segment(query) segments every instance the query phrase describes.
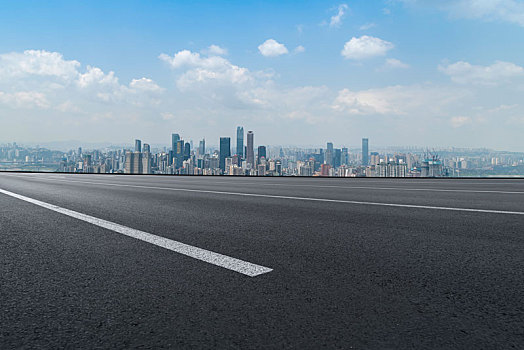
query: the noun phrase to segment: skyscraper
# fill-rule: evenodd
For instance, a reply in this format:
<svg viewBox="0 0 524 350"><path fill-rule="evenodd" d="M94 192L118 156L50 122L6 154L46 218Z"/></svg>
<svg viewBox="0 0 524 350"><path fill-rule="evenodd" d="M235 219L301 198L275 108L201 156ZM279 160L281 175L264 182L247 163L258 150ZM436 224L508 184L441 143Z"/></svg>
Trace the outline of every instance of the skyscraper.
<svg viewBox="0 0 524 350"><path fill-rule="evenodd" d="M225 159L231 157L231 138L227 137L221 137L220 140L220 146L219 163L219 167L223 172L225 169Z"/></svg>
<svg viewBox="0 0 524 350"><path fill-rule="evenodd" d="M179 168L182 167L184 151L184 140L178 140L176 143L174 155L175 162L174 160L175 168Z"/></svg>
<svg viewBox="0 0 524 350"><path fill-rule="evenodd" d="M125 156L125 173L130 174L147 174L151 173L151 154L148 152L140 153L142 152L136 152L126 151Z"/></svg>
<svg viewBox="0 0 524 350"><path fill-rule="evenodd" d="M266 148L265 146L260 146L258 147L257 158L257 164L260 164L261 158L264 157L264 159L267 159Z"/></svg>
<svg viewBox="0 0 524 350"><path fill-rule="evenodd" d="M339 148L335 149L334 148L334 153L333 162L332 166L336 168L340 167L342 164L342 153L341 149L337 149Z"/></svg>
<svg viewBox="0 0 524 350"><path fill-rule="evenodd" d="M187 160L190 158L191 150L191 144L186 142L184 146L183 160Z"/></svg>
<svg viewBox="0 0 524 350"><path fill-rule="evenodd" d="M248 168L254 168L254 135L253 131L248 131L247 136L247 141L246 158L246 162L248 166Z"/></svg>
<svg viewBox="0 0 524 350"><path fill-rule="evenodd" d="M333 143L329 142L327 144L327 148L325 154L325 159L324 163L327 164L331 166L333 166L333 160L334 156L333 149Z"/></svg>
<svg viewBox="0 0 524 350"><path fill-rule="evenodd" d="M176 152L176 147L177 143L180 139L180 138L179 134L172 134L172 150L174 155Z"/></svg>
<svg viewBox="0 0 524 350"><path fill-rule="evenodd" d="M150 145L145 143L143 146L143 152L146 153L150 153L151 151Z"/></svg>
<svg viewBox="0 0 524 350"><path fill-rule="evenodd" d="M342 156L341 163L343 165L348 165L349 159L349 153L348 148L342 148L342 153L341 158Z"/></svg>
<svg viewBox="0 0 524 350"><path fill-rule="evenodd" d="M205 154L205 139L204 139L199 142L199 156L204 156Z"/></svg>
<svg viewBox="0 0 524 350"><path fill-rule="evenodd" d="M136 139L135 142L135 152L142 152L141 140Z"/></svg>
<svg viewBox="0 0 524 350"><path fill-rule="evenodd" d="M362 141L362 165L365 166L369 165L369 153L368 142L368 138L363 138Z"/></svg>
<svg viewBox="0 0 524 350"><path fill-rule="evenodd" d="M239 155L242 159L244 156L244 131L243 127L239 126L237 127L236 154Z"/></svg>
<svg viewBox="0 0 524 350"><path fill-rule="evenodd" d="M140 170L142 171L139 173L144 174L150 174L151 172L151 153L149 152L142 152L141 155L142 168Z"/></svg>
<svg viewBox="0 0 524 350"><path fill-rule="evenodd" d="M140 152L134 151L136 152L126 151L125 158L125 173L130 174L140 174L142 171L142 155Z"/></svg>

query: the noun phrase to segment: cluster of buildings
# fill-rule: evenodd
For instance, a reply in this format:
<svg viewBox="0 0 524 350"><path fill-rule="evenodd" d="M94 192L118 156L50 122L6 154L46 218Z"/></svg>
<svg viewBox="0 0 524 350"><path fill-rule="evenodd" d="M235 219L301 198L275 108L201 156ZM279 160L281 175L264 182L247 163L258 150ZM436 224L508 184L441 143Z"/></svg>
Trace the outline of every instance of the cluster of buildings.
<svg viewBox="0 0 524 350"><path fill-rule="evenodd" d="M512 152L501 152L483 149L466 149L446 148L431 152L418 148L384 148L371 151L368 138L362 139L361 148L337 147L329 141L324 148L284 147L276 146L256 145L254 131L245 132L243 127L238 126L235 140L230 137L221 137L217 145L207 146L204 138L194 145L192 140L186 141L177 133L172 134L169 146L155 146L135 139L134 148L124 147L108 147L86 151L81 148L65 152L53 151L40 147L22 147L14 143L0 146L0 170L52 171L78 173L170 174L175 175L226 175L249 176L309 176L344 177L425 177L490 176L524 176L524 153Z"/></svg>
<svg viewBox="0 0 524 350"><path fill-rule="evenodd" d="M105 158L105 162L100 162L100 154L82 156L75 169L69 168L65 162L62 171L99 172L121 172L129 174L215 175L258 176L315 176L338 177L411 177L415 176L432 177L448 176L441 162L437 157L422 160L410 154L395 154L391 155L369 152L369 139L363 138L360 152L353 152L347 147L337 148L329 141L326 148L308 149L300 149L280 148L272 150L264 145L255 146L254 131L244 132L244 127L238 126L236 132L236 139L233 147L231 137L220 137L218 148L206 149L206 139L200 140L196 149L191 141L184 141L177 133L171 134L171 147L152 153L150 145L137 139L134 150L118 151Z"/></svg>

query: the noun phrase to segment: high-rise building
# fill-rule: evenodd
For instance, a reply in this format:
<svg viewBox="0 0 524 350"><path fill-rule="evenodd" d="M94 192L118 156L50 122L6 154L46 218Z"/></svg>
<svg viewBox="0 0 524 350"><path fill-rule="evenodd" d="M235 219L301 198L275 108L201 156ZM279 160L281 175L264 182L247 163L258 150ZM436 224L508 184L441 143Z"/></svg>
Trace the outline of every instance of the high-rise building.
<svg viewBox="0 0 524 350"><path fill-rule="evenodd" d="M407 165L403 161L397 162L387 162L383 159L380 163L375 165L375 176L380 177L407 177Z"/></svg>
<svg viewBox="0 0 524 350"><path fill-rule="evenodd" d="M205 154L205 139L204 139L199 142L199 156L204 156Z"/></svg>
<svg viewBox="0 0 524 350"><path fill-rule="evenodd" d="M187 160L190 158L191 150L191 144L186 142L184 146L183 160Z"/></svg>
<svg viewBox="0 0 524 350"><path fill-rule="evenodd" d="M255 162L254 155L254 135L253 131L248 131L247 136L246 160L246 161L248 168L254 168L254 160Z"/></svg>
<svg viewBox="0 0 524 350"><path fill-rule="evenodd" d="M428 157L422 161L421 168L421 177L440 177L444 175L442 161L436 156L432 155L431 157Z"/></svg>
<svg viewBox="0 0 524 350"><path fill-rule="evenodd" d="M260 164L261 160L261 158L267 159L267 155L266 148L265 146L260 146L258 147L257 158L257 164Z"/></svg>
<svg viewBox="0 0 524 350"><path fill-rule="evenodd" d="M327 148L325 154L325 158L324 163L327 164L331 166L333 166L333 159L334 155L333 150L333 143L329 142L327 144Z"/></svg>
<svg viewBox="0 0 524 350"><path fill-rule="evenodd" d="M85 173L91 173L92 171L92 155L90 154L86 154L84 155L83 156L84 160L83 171Z"/></svg>
<svg viewBox="0 0 524 350"><path fill-rule="evenodd" d="M136 139L135 142L135 152L142 152L142 149L141 140Z"/></svg>
<svg viewBox="0 0 524 350"><path fill-rule="evenodd" d="M130 174L138 174L142 173L142 155L140 152L136 152L126 151L125 158L125 173Z"/></svg>
<svg viewBox="0 0 524 350"><path fill-rule="evenodd" d="M174 160L173 164L175 165L175 168L179 168L182 167L183 163L184 147L184 140L178 140L176 143L174 154Z"/></svg>
<svg viewBox="0 0 524 350"><path fill-rule="evenodd" d="M342 148L342 153L341 158L342 156L341 163L343 165L348 165L349 161L349 152L348 148Z"/></svg>
<svg viewBox="0 0 524 350"><path fill-rule="evenodd" d="M152 157L150 152L146 150L146 145L148 146L150 145L144 144L144 152L139 152L125 151L125 173L130 174L151 174L151 163Z"/></svg>
<svg viewBox="0 0 524 350"><path fill-rule="evenodd" d="M333 162L332 166L336 168L340 167L342 163L342 153L341 149L337 149L339 148L335 149L334 148L334 153Z"/></svg>
<svg viewBox="0 0 524 350"><path fill-rule="evenodd" d="M236 151L236 154L240 156L240 158L243 158L244 156L244 131L243 127L239 126L237 128Z"/></svg>
<svg viewBox="0 0 524 350"><path fill-rule="evenodd" d="M141 156L141 165L140 174L150 174L151 172L151 162L152 156L151 158L151 153L147 152L144 152L140 154Z"/></svg>
<svg viewBox="0 0 524 350"><path fill-rule="evenodd" d="M177 143L180 139L180 138L179 134L172 134L172 148L171 148L174 154L176 153L176 147Z"/></svg>
<svg viewBox="0 0 524 350"><path fill-rule="evenodd" d="M362 141L362 165L365 166L369 165L369 145L368 138L363 138Z"/></svg>
<svg viewBox="0 0 524 350"><path fill-rule="evenodd" d="M231 144L231 138L227 137L221 137L220 140L220 146L219 163L219 167L223 172L225 169L225 159L231 157L231 147L230 142Z"/></svg>
<svg viewBox="0 0 524 350"><path fill-rule="evenodd" d="M145 143L144 142L143 148L143 152L146 153L150 153L151 151L150 145Z"/></svg>

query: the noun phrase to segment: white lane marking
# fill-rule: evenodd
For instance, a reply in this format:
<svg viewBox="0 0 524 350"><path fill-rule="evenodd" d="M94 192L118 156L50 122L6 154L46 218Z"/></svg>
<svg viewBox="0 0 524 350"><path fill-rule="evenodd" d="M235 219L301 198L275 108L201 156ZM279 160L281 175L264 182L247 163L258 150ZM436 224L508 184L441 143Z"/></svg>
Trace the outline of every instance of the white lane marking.
<svg viewBox="0 0 524 350"><path fill-rule="evenodd" d="M303 187L312 188L329 188L352 189L386 190L401 191L415 191L438 192L449 192L472 193L486 193L509 194L524 194L524 191L511 191L489 190L476 190L454 189L417 188L395 187L381 187L359 186L347 186L325 185L292 184L272 183L241 182L225 181L213 181L212 183L206 182L191 181L191 184L208 185L212 185L216 183L224 184L239 185L269 186Z"/></svg>
<svg viewBox="0 0 524 350"><path fill-rule="evenodd" d="M397 187L382 187L360 186L347 186L325 185L294 184L274 183L241 182L233 181L235 180L226 181L200 182L197 179L192 181L186 181L191 184L204 185L212 185L216 183L224 184L239 185L270 186L302 187L313 188L329 188L352 189L386 190L389 191L411 191L434 192L447 192L470 193L484 193L507 194L524 194L524 191L512 191L490 190L478 190L456 189L417 188ZM102 175L105 177L122 177L122 175ZM60 176L45 174L50 178L57 178ZM177 177L176 180L185 179L193 179L189 177L185 178L181 177ZM40 174L34 174L36 178ZM61 176L59 177L62 178L68 178Z"/></svg>
<svg viewBox="0 0 524 350"><path fill-rule="evenodd" d="M363 205L408 208L437 210L456 211L467 212L516 215L524 215L524 212L485 209L446 207L406 204L390 203L347 200L327 199L323 198L301 197L263 194L221 191L190 189L165 187L109 183L105 182L84 181L74 180L61 180L57 179L52 181L66 182L73 183L79 183L119 187L125 187L149 189L168 191L217 194L239 196L284 199L308 201L326 202Z"/></svg>
<svg viewBox="0 0 524 350"><path fill-rule="evenodd" d="M240 179L269 179L273 180L282 179L294 179L314 182L317 181L322 181L337 180L349 182L357 182L373 184L387 183L388 184L395 182L399 184L426 184L430 183L434 184L467 185L498 185L502 184L507 185L512 185L519 184L524 185L524 177L520 178L510 179L506 182L502 180L495 182L486 182L487 179L476 182L466 182L467 180L463 179L443 178L438 181L432 181L425 178L389 178L389 181L383 180L384 178L377 177L359 178L327 177L321 177L317 178L313 177L296 177L292 176L276 177L240 176L220 176L224 179L228 179L232 183L236 183ZM203 178L209 178L209 176L200 175L186 176L170 175L172 176L158 176L159 178L183 180L187 180L187 182L197 181ZM133 177L141 178L142 177L151 177L151 175L133 175ZM34 173L34 175L48 175L48 173ZM126 174L119 174L111 176L126 176ZM284 183L279 183L282 185L288 185ZM98 174L98 175L107 176L104 174Z"/></svg>
<svg viewBox="0 0 524 350"><path fill-rule="evenodd" d="M14 193L6 190L0 189L0 193L31 203L36 205L89 223L130 237L182 254L217 266L221 267L252 277L273 271L272 269L259 265L193 246L135 229L74 211Z"/></svg>
<svg viewBox="0 0 524 350"><path fill-rule="evenodd" d="M503 178L495 182L485 182L497 178L478 178L479 182L467 182L469 178L443 178L438 181L434 181L424 178L390 178L390 181L385 181L378 177L364 178L349 178L335 177L331 178L327 177L322 178L310 179L312 177L298 177L290 176L285 178L290 179L309 180L313 182L320 180L339 180L351 182L368 182L371 184L398 182L400 184L423 184L432 183L436 184L485 185L512 185L519 184L524 185L524 177L518 177L511 179ZM154 175L159 179L169 179L184 180L195 183L203 178L209 178L209 176L198 175L190 176L183 175L183 176L176 175L166 176ZM222 183L237 183L239 178L246 179L268 179L268 177L248 176L237 176L233 177L229 176L220 176L225 179L232 179L229 181L222 181ZM60 174L67 176L77 176L77 174L65 173L54 173L48 172L32 173L23 174L23 175L36 177L49 176ZM131 177L124 174L89 174L91 175L109 177ZM151 178L151 175L133 175L132 178ZM279 183L278 185L287 186L288 184ZM297 186L311 186L309 185L294 185ZM4 175L10 175L7 171ZM275 177L270 180L276 180ZM215 178L218 176L210 176ZM260 183L252 183L257 185Z"/></svg>

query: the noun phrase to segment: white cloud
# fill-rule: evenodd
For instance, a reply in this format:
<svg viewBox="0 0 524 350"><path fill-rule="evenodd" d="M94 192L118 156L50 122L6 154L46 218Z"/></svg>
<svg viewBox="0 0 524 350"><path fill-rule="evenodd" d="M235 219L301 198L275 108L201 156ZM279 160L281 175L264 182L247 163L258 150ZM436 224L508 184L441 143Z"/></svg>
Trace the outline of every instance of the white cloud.
<svg viewBox="0 0 524 350"><path fill-rule="evenodd" d="M243 84L255 79L252 73L246 68L240 67L233 64L228 60L219 56L201 57L199 53L192 52L188 50L183 50L178 52L173 56L162 54L158 57L162 60L170 64L173 69L186 69L184 73L177 79L177 86L182 90L192 89L204 84L211 83L222 85L223 84Z"/></svg>
<svg viewBox="0 0 524 350"><path fill-rule="evenodd" d="M304 46L300 45L298 46L294 49L294 53L296 53L296 54L305 52L305 50Z"/></svg>
<svg viewBox="0 0 524 350"><path fill-rule="evenodd" d="M459 85L449 82L444 85L423 84L388 86L357 90L350 88L335 90L325 86L288 86L280 83L276 72L251 70L246 66L240 66L221 56L183 50L171 55L159 56L171 68L176 87L163 88L146 76L123 83L116 72L82 65L63 58L61 54L42 51L38 54L27 52L0 55L31 62L20 66L16 60L0 60L0 72L15 72L0 75L0 123L3 136L26 140L61 139L75 137L121 142L138 137L148 141L169 142L170 131L184 132L186 139L206 136L213 145L219 137L233 133L235 125L244 125L256 131L258 142L267 143L290 142L288 144L323 143L329 134L333 141L353 143L365 134L385 144L398 144L406 140L413 144L453 144L495 146L511 142L521 148L520 129L509 125L523 117L522 92L515 84L489 85L485 81L506 81L522 74L522 68L512 64L486 66L460 65L449 64L441 69L463 84L480 81L483 85ZM475 126L475 133L465 126L469 123ZM394 59L390 59L390 65L398 66Z"/></svg>
<svg viewBox="0 0 524 350"><path fill-rule="evenodd" d="M472 121L471 117L465 116L455 116L450 119L450 122L452 126L452 127L457 128L461 127L467 124L470 124Z"/></svg>
<svg viewBox="0 0 524 350"><path fill-rule="evenodd" d="M340 90L332 106L334 110L352 115L413 115L418 113L422 113L426 115L437 115L443 113L443 109L451 104L464 98L470 94L467 91L458 89L451 89L446 87L428 86L423 85L401 86L389 86L389 87L355 91L344 89Z"/></svg>
<svg viewBox="0 0 524 350"><path fill-rule="evenodd" d="M359 29L362 31L370 29L376 27L376 24L372 22L371 23L367 23L360 26Z"/></svg>
<svg viewBox="0 0 524 350"><path fill-rule="evenodd" d="M524 68L513 63L509 62L497 61L493 64L488 66L474 65L464 61L460 61L455 63L444 66L439 66L439 70L450 77L455 82L461 84L495 85L508 82L514 78L524 76Z"/></svg>
<svg viewBox="0 0 524 350"><path fill-rule="evenodd" d="M142 77L144 78L137 79L133 79L129 85L130 88L136 91L142 92L146 91L155 92L159 92L165 90L159 86L152 80L148 78Z"/></svg>
<svg viewBox="0 0 524 350"><path fill-rule="evenodd" d="M109 85L118 86L118 78L116 78L114 73L115 72L111 71L107 74L103 72L100 68L95 67L87 66L87 70L84 74L80 74L77 82L79 86L83 88L88 87L94 85Z"/></svg>
<svg viewBox="0 0 524 350"><path fill-rule="evenodd" d="M0 103L5 104L13 108L21 108L25 109L38 108L45 109L49 108L50 104L45 95L42 93L34 91L23 91L12 93L6 93L0 91Z"/></svg>
<svg viewBox="0 0 524 350"><path fill-rule="evenodd" d="M27 50L23 52L13 52L0 55L0 80L10 77L20 77L33 75L36 76L50 76L65 79L70 79L77 76L80 63L74 60L65 60L62 54L55 52L51 52L40 50Z"/></svg>
<svg viewBox="0 0 524 350"><path fill-rule="evenodd" d="M341 53L346 59L359 60L378 56L382 56L386 54L390 50L395 46L391 43L375 37L365 35L358 38L354 36L352 39L345 43L344 47Z"/></svg>
<svg viewBox="0 0 524 350"><path fill-rule="evenodd" d="M410 67L409 64L407 64L397 59L392 58L388 58L385 63L384 68L389 69L406 69Z"/></svg>
<svg viewBox="0 0 524 350"><path fill-rule="evenodd" d="M107 103L124 106L146 105L150 102L155 103L153 96L162 90L150 78L133 79L129 85L120 84L114 72L105 73L99 67L87 66L84 70L78 61L64 59L63 55L57 52L50 52L43 50L27 50L22 52L13 52L0 55L0 104L18 108L51 109L57 111L75 113L95 113L98 108L107 108ZM135 95L140 90L140 97Z"/></svg>
<svg viewBox="0 0 524 350"><path fill-rule="evenodd" d="M347 4L340 4L338 7L338 9L337 14L336 14L330 18L330 21L329 26L332 27L339 27L342 23L342 19L344 16L349 7L348 6Z"/></svg>
<svg viewBox="0 0 524 350"><path fill-rule="evenodd" d="M270 57L274 57L289 53L287 48L286 48L284 44L279 43L275 40L273 39L269 39L265 41L265 42L258 46L259 51L263 56Z"/></svg>
<svg viewBox="0 0 524 350"><path fill-rule="evenodd" d="M217 45L212 44L205 50L203 50L203 52L210 55L214 55L223 56L228 55L228 50Z"/></svg>
<svg viewBox="0 0 524 350"><path fill-rule="evenodd" d="M211 62L208 60L202 59L198 53L195 53L188 50L182 50L177 53L172 57L168 55L163 53L159 55L160 59L170 64L174 69L179 68L185 66L193 66L201 64L201 62Z"/></svg>
<svg viewBox="0 0 524 350"><path fill-rule="evenodd" d="M262 120L278 122L282 120L301 120L307 123L317 123L323 120L323 111L330 109L329 104L332 99L330 90L326 87L309 86L292 88L284 88L277 86L273 80L274 76L273 72L254 71L235 65L228 60L218 57L202 57L190 51L181 51L173 56L162 55L161 58L175 68L177 85L187 101L198 101L198 106L194 106L186 114L193 113L198 109L200 115L204 115L208 122L223 123L239 113L241 118L245 118L246 113L251 118L262 118ZM175 114L161 114L164 120L172 120ZM176 113L177 117L183 118L184 113ZM218 119L213 119L216 114Z"/></svg>
<svg viewBox="0 0 524 350"><path fill-rule="evenodd" d="M434 7L440 10L446 11L451 17L456 18L479 19L490 21L503 21L519 25L524 27L524 2L517 0L442 0L438 1L426 0L400 0L409 5L417 5L430 7Z"/></svg>
<svg viewBox="0 0 524 350"><path fill-rule="evenodd" d="M353 114L357 115L362 114L386 114L390 113L397 114L401 114L400 110L396 110L387 96L383 92L374 90L354 92L347 89L342 89L339 93L333 106L335 110L347 112L349 114Z"/></svg>

